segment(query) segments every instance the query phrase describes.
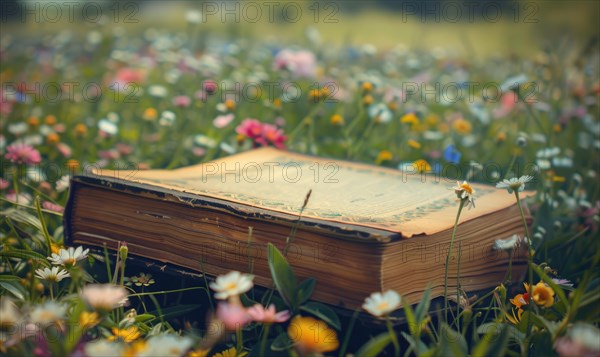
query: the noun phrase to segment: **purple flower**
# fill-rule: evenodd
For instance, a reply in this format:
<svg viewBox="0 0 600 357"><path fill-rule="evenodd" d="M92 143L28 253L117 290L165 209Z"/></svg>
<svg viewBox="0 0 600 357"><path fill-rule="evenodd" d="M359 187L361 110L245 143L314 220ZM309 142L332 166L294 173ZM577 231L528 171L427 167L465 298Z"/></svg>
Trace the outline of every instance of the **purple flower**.
<svg viewBox="0 0 600 357"><path fill-rule="evenodd" d="M444 158L446 161L451 163L458 164L460 161L462 155L460 151L458 151L456 147L453 145L448 145L445 149L443 154Z"/></svg>

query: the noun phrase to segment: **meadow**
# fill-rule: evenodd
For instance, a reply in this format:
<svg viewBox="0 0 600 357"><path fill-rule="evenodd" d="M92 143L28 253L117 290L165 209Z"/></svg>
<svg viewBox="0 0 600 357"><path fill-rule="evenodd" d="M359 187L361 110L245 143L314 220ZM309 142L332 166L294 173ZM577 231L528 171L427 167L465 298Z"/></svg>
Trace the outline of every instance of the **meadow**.
<svg viewBox="0 0 600 357"><path fill-rule="evenodd" d="M529 2L508 20L447 23L378 10L350 11L302 1L305 16L297 20L223 22L209 7L190 9L190 4L144 6L131 1L117 10L102 8L105 14L93 22L88 18L53 23L43 16L2 20L0 39L0 145L1 151L0 354L11 356L252 356L275 355L437 356L460 355L483 356L592 356L600 354L600 244L598 232L600 221L600 56L593 2L579 2L577 6ZM262 146L373 164L410 172L434 174L448 178L449 197L456 196L457 216L477 198L469 183L484 182L513 196L520 208L528 207L534 219L523 236L497 237L496 249L510 256L517 245L528 245L529 269L524 282L507 281L473 299L455 296L447 313L432 313L428 294L414 307L402 301L402 291L372 292L360 310L347 312L309 300L315 281L287 284L296 280L283 252L271 246L267 253L275 287L268 289L255 287L250 272L234 272L214 278L182 279L138 264L126 243L114 254L64 245L62 222L71 176L97 168L171 169L207 161ZM523 189L536 193L522 200ZM406 323L395 324L399 312Z"/></svg>

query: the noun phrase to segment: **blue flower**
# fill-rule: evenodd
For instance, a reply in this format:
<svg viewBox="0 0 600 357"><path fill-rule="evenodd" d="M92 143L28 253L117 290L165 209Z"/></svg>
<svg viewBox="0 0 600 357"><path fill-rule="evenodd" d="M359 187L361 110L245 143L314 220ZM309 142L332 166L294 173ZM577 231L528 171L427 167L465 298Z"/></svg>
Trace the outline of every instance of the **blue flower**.
<svg viewBox="0 0 600 357"><path fill-rule="evenodd" d="M456 164L459 163L462 155L460 151L458 151L456 147L453 145L448 145L444 151L443 155L445 160L448 162Z"/></svg>

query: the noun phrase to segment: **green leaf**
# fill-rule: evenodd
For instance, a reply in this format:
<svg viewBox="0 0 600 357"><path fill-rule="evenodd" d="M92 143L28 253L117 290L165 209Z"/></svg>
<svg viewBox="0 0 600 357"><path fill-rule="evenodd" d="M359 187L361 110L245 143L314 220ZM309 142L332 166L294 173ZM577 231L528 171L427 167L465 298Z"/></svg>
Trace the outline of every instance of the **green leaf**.
<svg viewBox="0 0 600 357"><path fill-rule="evenodd" d="M277 248L273 244L269 243L268 246L268 259L270 271L274 282L277 289L288 306L294 311L296 311L298 306L296 299L297 294L296 290L298 285L297 280L291 268L285 258Z"/></svg>
<svg viewBox="0 0 600 357"><path fill-rule="evenodd" d="M135 317L135 321L140 322L145 322L153 319L157 317L156 316L152 314L146 313L138 315Z"/></svg>
<svg viewBox="0 0 600 357"><path fill-rule="evenodd" d="M357 351L356 356L363 357L375 357L381 354L381 352L393 341L391 336L387 331L373 338L366 343Z"/></svg>
<svg viewBox="0 0 600 357"><path fill-rule="evenodd" d="M431 290L429 286L424 292L423 296L417 306L415 310L416 320L421 324L425 318L428 312L430 304L430 296Z"/></svg>
<svg viewBox="0 0 600 357"><path fill-rule="evenodd" d="M25 298L26 292L24 288L20 283L12 281L0 281L0 287L1 287L12 294L13 295L18 299L21 300L25 300Z"/></svg>
<svg viewBox="0 0 600 357"><path fill-rule="evenodd" d="M39 253L33 251L20 249L15 249L11 248L10 250L6 250L0 251L0 257L9 258L16 258L26 260L30 259L45 266L49 267L50 264L46 257Z"/></svg>
<svg viewBox="0 0 600 357"><path fill-rule="evenodd" d="M509 326L504 324L496 323L487 323L478 327L477 333L486 333L473 348L472 357L483 357L495 355L496 356L504 356L506 347L508 342L509 333ZM491 341L494 344L490 345Z"/></svg>
<svg viewBox="0 0 600 357"><path fill-rule="evenodd" d="M298 288L297 293L297 300L299 305L301 305L305 303L311 297L313 292L316 285L316 280L313 278L308 278L302 282Z"/></svg>
<svg viewBox="0 0 600 357"><path fill-rule="evenodd" d="M165 308L161 309L163 319L166 320L172 319L172 318L188 314L189 313L201 307L197 304L187 304L185 305L179 305ZM156 310L147 313L155 316L159 316L159 312Z"/></svg>
<svg viewBox="0 0 600 357"><path fill-rule="evenodd" d="M16 222L23 223L28 225L34 228L38 231L42 231L42 224L36 216L32 215L21 209L10 208L0 212L0 216L5 216Z"/></svg>
<svg viewBox="0 0 600 357"><path fill-rule="evenodd" d="M401 335L407 340L410 346L410 350L405 353L406 356L411 350L415 354L420 356L423 355L424 351L428 350L428 348L426 344L419 339L416 339L412 336L402 331L401 330Z"/></svg>
<svg viewBox="0 0 600 357"><path fill-rule="evenodd" d="M300 307L300 310L307 312L317 317L322 320L335 329L339 331L341 330L341 323L338 316L332 309L325 305L321 303L315 302L308 302Z"/></svg>
<svg viewBox="0 0 600 357"><path fill-rule="evenodd" d="M468 346L466 341L462 335L445 324L442 324L441 331L440 341L441 355L446 356L466 356L468 352Z"/></svg>
<svg viewBox="0 0 600 357"><path fill-rule="evenodd" d="M293 342L288 336L286 332L282 332L274 339L271 345L271 350L274 351L285 351L292 347L294 343Z"/></svg>
<svg viewBox="0 0 600 357"><path fill-rule="evenodd" d="M420 326L417 324L417 320L416 319L415 314L410 304L404 299L402 299L402 302L404 309L406 319L409 329L410 333L412 336L416 336L418 334Z"/></svg>
<svg viewBox="0 0 600 357"><path fill-rule="evenodd" d="M18 276L12 275L0 275L0 281L4 281L11 282L17 281L17 282L21 280L22 278Z"/></svg>

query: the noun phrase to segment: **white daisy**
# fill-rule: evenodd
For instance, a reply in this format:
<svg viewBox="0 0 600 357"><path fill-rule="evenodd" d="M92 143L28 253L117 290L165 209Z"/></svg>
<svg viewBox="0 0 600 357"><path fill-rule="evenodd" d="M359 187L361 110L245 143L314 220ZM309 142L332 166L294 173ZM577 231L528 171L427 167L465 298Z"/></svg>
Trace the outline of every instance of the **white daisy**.
<svg viewBox="0 0 600 357"><path fill-rule="evenodd" d="M177 357L181 356L191 348L193 342L190 338L179 336L172 334L161 334L151 337L148 341L145 349L136 355L139 357L161 356Z"/></svg>
<svg viewBox="0 0 600 357"><path fill-rule="evenodd" d="M453 188L455 192L455 193L460 200L466 200L466 206L472 205L472 207L475 207L475 203L474 198L475 191L470 184L469 184L465 180L461 185L460 181L457 181L457 186Z"/></svg>
<svg viewBox="0 0 600 357"><path fill-rule="evenodd" d="M76 264L77 262L86 258L89 252L89 248L84 250L82 246L76 248L70 247L67 249L60 249L59 254L54 253L48 259L52 264L59 265L71 266Z"/></svg>
<svg viewBox="0 0 600 357"><path fill-rule="evenodd" d="M495 186L498 188L506 188L508 191L508 193L512 193L514 191L522 192L525 188L525 184L531 181L533 177L528 175L524 175L519 178L506 179L500 182Z"/></svg>
<svg viewBox="0 0 600 357"><path fill-rule="evenodd" d="M69 272L57 266L51 268L37 269L35 272L35 276L43 280L51 282L59 282L65 278L70 277Z"/></svg>
<svg viewBox="0 0 600 357"><path fill-rule="evenodd" d="M47 301L41 305L37 305L30 313L30 321L34 324L45 325L63 320L66 316L67 306L53 301Z"/></svg>
<svg viewBox="0 0 600 357"><path fill-rule="evenodd" d="M372 294L366 298L364 303L362 306L365 310L374 316L378 317L386 315L396 310L400 306L401 302L401 297L395 290L389 290L383 293L377 292Z"/></svg>
<svg viewBox="0 0 600 357"><path fill-rule="evenodd" d="M253 287L253 275L243 274L237 271L232 271L225 275L218 276L215 281L210 284L211 288L216 291L215 298L223 300L233 296L237 296L246 292Z"/></svg>
<svg viewBox="0 0 600 357"><path fill-rule="evenodd" d="M117 307L124 305L127 300L127 290L121 286L106 284L89 284L84 287L81 292L81 297L92 307L100 310L109 311Z"/></svg>
<svg viewBox="0 0 600 357"><path fill-rule="evenodd" d="M87 343L84 348L86 356L97 357L118 356L122 355L123 345L118 343L112 342L104 339L102 340L98 340Z"/></svg>
<svg viewBox="0 0 600 357"><path fill-rule="evenodd" d="M56 181L55 186L56 184L56 191L58 192L62 192L68 189L70 184L70 179L69 175L65 175L60 178L60 179Z"/></svg>

